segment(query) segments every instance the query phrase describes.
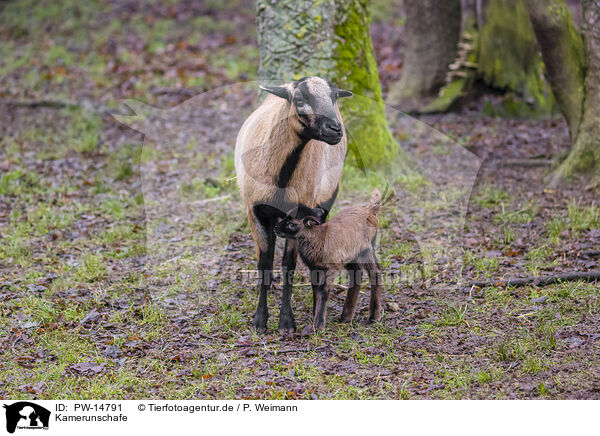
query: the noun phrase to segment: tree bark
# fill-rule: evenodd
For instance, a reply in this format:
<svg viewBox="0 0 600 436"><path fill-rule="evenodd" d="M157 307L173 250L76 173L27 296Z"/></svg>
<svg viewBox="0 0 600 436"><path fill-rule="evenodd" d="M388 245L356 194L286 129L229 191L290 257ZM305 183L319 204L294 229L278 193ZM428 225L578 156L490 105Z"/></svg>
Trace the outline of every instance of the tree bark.
<svg viewBox="0 0 600 436"><path fill-rule="evenodd" d="M260 55L259 79L266 80L293 81L305 76L318 75L331 81L338 87L352 91L355 95L339 104L348 133L349 149L354 152L359 165L372 166L381 161L387 161L399 153L399 148L388 127L376 63L369 33L370 13L368 0L306 0L299 2L291 0L257 0L258 40Z"/></svg>
<svg viewBox="0 0 600 436"><path fill-rule="evenodd" d="M586 173L592 176L600 177L600 3L596 0L582 0L583 15L582 28L584 41L586 64L587 68L584 85L583 112L581 122L571 151L566 160L558 167L551 182L554 186L564 179L580 173Z"/></svg>
<svg viewBox="0 0 600 436"><path fill-rule="evenodd" d="M585 69L583 42L581 36L575 27L569 11L564 0L528 0L528 10L533 29L546 67L546 74L560 109L566 120L572 140L576 139L581 121L584 91Z"/></svg>
<svg viewBox="0 0 600 436"><path fill-rule="evenodd" d="M417 111L437 95L438 90L446 83L446 74L448 66L456 57L461 25L461 0L405 0L404 5L406 16L406 25L405 32L407 39L407 44L402 74L400 81L391 87L388 98L388 103L406 111Z"/></svg>
<svg viewBox="0 0 600 436"><path fill-rule="evenodd" d="M550 113L554 105L554 101L551 90L543 76L544 66L530 20L525 0L488 0L480 6L485 9L480 12L483 22L478 22L479 32L479 43L477 60L479 76L491 87L514 92L520 100L529 101L534 113ZM508 115L519 115L528 114L527 106L518 102L516 106L512 102L507 107L514 105L512 109L508 110Z"/></svg>
<svg viewBox="0 0 600 436"><path fill-rule="evenodd" d="M568 125L573 146L568 156L551 177L550 184L554 186L576 174L586 173L593 176L600 176L600 2L591 0L582 0L582 24L583 42L579 35L563 0L528 0L528 10L545 63L549 80L562 113Z"/></svg>
<svg viewBox="0 0 600 436"><path fill-rule="evenodd" d="M423 111L439 112L447 110L461 97L466 96L477 78L483 80L489 87L505 91L507 93L501 107L493 108L493 112L508 116L537 115L551 114L555 107L555 101L550 87L544 79L544 64L539 52L527 9L527 0L461 0L462 18L461 33L458 54L450 66L446 79L446 83L439 93L439 97L424 107Z"/></svg>

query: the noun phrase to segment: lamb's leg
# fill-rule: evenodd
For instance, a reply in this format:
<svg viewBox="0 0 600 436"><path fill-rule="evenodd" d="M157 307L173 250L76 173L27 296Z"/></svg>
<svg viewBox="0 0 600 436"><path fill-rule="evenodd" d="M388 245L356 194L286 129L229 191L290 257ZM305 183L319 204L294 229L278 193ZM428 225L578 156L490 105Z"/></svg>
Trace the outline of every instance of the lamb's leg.
<svg viewBox="0 0 600 436"><path fill-rule="evenodd" d="M324 331L326 326L326 317L328 293L329 289L327 285L326 271L322 270L313 270L311 273L311 278L313 289L314 303L314 318L313 323L315 331Z"/></svg>
<svg viewBox="0 0 600 436"><path fill-rule="evenodd" d="M282 261L283 287L279 319L279 330L281 333L288 332L294 332L296 328L295 322L291 305L291 298L293 286L293 277L295 272L298 253L297 246L297 242L294 240L286 239L284 253Z"/></svg>
<svg viewBox="0 0 600 436"><path fill-rule="evenodd" d="M347 264L346 268L349 274L349 287L343 309L340 321L343 322L349 322L353 319L360 289L362 281L362 270L357 264Z"/></svg>
<svg viewBox="0 0 600 436"><path fill-rule="evenodd" d="M382 275L381 268L377 261L374 254L372 256L371 262L365 264L365 268L367 269L369 276L371 290L370 307L369 323L377 322L381 321L383 313L382 302Z"/></svg>

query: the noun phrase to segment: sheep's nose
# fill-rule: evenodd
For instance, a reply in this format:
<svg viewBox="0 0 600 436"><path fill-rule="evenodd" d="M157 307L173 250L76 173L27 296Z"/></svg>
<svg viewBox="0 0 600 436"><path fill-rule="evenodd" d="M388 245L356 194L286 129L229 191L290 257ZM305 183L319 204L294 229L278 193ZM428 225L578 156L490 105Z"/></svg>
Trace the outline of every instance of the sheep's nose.
<svg viewBox="0 0 600 436"><path fill-rule="evenodd" d="M330 130L336 133L340 133L342 128L340 123L336 121L329 120L325 122L325 127Z"/></svg>

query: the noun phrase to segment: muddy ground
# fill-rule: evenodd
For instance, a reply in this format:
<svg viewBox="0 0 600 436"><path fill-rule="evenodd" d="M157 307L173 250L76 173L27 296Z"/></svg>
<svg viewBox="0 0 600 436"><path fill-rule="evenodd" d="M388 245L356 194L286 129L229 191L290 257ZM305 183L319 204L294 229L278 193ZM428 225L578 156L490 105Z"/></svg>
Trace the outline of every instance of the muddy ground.
<svg viewBox="0 0 600 436"><path fill-rule="evenodd" d="M141 8L136 2L116 1L100 3L52 2L53 7L37 2L6 2L1 5L0 126L0 398L324 399L535 398L564 399L600 399L600 284L576 282L545 286L471 288L467 282L598 269L600 256L599 187L584 179L550 190L544 180L570 143L563 119L526 120L486 117L481 110L489 96L482 96L455 113L413 119L390 110L391 129L414 165L408 175L393 168L363 173L348 165L336 209L366 200L372 188L391 183L398 195L383 209L377 252L386 273L384 320L378 325L365 325L368 303L367 288L363 289L356 321L348 325L337 322L343 303L345 280L342 276L331 298L327 332L317 335L302 335L313 306L305 268L299 268L292 302L299 332L282 338L276 331L281 285L275 284L269 300L269 333L260 337L250 329L257 298L252 276L254 250L235 183L232 151L238 127L256 104L255 84L257 56L252 3L244 2L225 8L192 2ZM372 33L384 89L400 75L402 64L402 13L377 2ZM121 102L129 98L165 110L158 112L134 105L140 117L117 120L111 114L133 115Z"/></svg>

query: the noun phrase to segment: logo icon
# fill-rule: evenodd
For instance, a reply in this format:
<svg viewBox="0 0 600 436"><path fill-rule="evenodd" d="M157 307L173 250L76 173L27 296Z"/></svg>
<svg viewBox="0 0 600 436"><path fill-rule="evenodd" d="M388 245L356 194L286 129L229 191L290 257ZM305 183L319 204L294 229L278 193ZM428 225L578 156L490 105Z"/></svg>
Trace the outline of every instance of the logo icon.
<svg viewBox="0 0 600 436"><path fill-rule="evenodd" d="M22 429L48 429L51 412L43 407L31 402L23 401L3 406L6 410L6 428L9 433L14 433L17 428Z"/></svg>

